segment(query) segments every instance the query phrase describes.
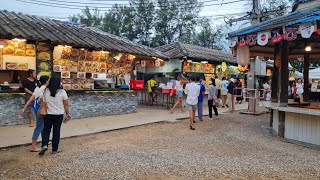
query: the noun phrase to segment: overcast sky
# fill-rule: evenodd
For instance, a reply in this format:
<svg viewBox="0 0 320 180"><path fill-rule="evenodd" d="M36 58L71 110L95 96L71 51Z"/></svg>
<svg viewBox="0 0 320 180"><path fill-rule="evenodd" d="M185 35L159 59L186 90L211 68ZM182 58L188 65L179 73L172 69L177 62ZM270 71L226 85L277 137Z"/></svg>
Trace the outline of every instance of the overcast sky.
<svg viewBox="0 0 320 180"><path fill-rule="evenodd" d="M102 12L106 11L111 8L112 5L116 3L121 4L128 4L128 0L120 0L116 1L108 0L55 0L57 1L49 0L0 0L1 4L0 9L30 14L43 16L63 20L68 20L69 15L81 13L81 9L83 9L86 5L96 7L104 7L100 8ZM201 10L200 16L210 16L211 19L216 20L223 20L223 16L232 17L238 17L242 15L246 12L251 10L251 5L248 5L247 0L200 0L200 2L204 2L204 6L202 12Z"/></svg>

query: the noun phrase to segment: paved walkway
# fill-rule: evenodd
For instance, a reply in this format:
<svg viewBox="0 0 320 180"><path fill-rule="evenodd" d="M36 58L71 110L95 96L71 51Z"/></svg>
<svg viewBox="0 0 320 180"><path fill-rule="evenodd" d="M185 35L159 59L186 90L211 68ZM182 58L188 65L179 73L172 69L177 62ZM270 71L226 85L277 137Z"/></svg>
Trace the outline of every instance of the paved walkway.
<svg viewBox="0 0 320 180"><path fill-rule="evenodd" d="M187 112L181 113L178 108L172 115L168 110L162 109L158 107L152 107L140 106L137 113L114 116L95 117L91 118L72 120L62 126L61 134L61 138L64 138L78 136L108 131L132 127L151 123L164 122L175 122L179 119L189 118ZM34 128L31 128L26 125L15 125L13 126L8 126L0 127L0 148L10 147L15 146L23 145L27 145L31 143L31 136ZM247 108L247 104L245 103L240 105L238 103L236 106L236 110L242 110ZM226 108L218 108L219 113L224 113L229 110ZM204 106L204 115L208 115L208 110L207 106Z"/></svg>

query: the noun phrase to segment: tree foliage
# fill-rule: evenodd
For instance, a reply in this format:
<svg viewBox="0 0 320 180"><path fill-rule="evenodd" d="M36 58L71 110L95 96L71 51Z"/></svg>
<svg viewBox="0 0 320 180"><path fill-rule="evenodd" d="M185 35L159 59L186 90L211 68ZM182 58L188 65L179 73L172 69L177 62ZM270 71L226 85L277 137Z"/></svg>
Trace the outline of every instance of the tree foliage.
<svg viewBox="0 0 320 180"><path fill-rule="evenodd" d="M99 11L97 9L92 12L87 8L83 10L82 14L74 15L69 18L71 22L79 22L88 26L95 26L106 32L149 46L154 47L163 45L178 41L202 46L210 48L222 48L217 43L222 36L219 28L213 27L209 19L200 20L199 13L202 7L202 3L197 0L130 0L128 5L119 5L115 4L112 9L111 9L102 16L99 15Z"/></svg>

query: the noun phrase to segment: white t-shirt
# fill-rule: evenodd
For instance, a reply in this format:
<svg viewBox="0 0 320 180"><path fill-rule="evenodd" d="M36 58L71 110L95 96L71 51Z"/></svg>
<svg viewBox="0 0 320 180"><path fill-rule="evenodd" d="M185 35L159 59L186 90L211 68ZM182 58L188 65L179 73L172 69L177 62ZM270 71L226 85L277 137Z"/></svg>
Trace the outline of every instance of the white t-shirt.
<svg viewBox="0 0 320 180"><path fill-rule="evenodd" d="M221 95L227 95L228 93L228 88L227 90L228 85L228 81L224 80L221 82Z"/></svg>
<svg viewBox="0 0 320 180"><path fill-rule="evenodd" d="M214 86L218 89L221 89L222 87L222 81L219 79L215 79L215 85L217 86Z"/></svg>
<svg viewBox="0 0 320 180"><path fill-rule="evenodd" d="M42 86L39 88L40 87L36 87L36 88L33 93L33 94L35 97L36 98L40 97L43 93L46 87L47 86Z"/></svg>
<svg viewBox="0 0 320 180"><path fill-rule="evenodd" d="M303 86L303 84L301 84L297 83L296 86L296 94L301 95L302 95L304 91Z"/></svg>
<svg viewBox="0 0 320 180"><path fill-rule="evenodd" d="M47 86L42 85L44 86L39 87L41 88L37 87L36 88L33 93L34 97L35 95L35 99L36 99L41 96L42 96L44 91L46 87ZM34 108L36 105L37 104L34 104Z"/></svg>
<svg viewBox="0 0 320 180"><path fill-rule="evenodd" d="M270 85L266 83L263 84L263 89L268 90L270 90Z"/></svg>
<svg viewBox="0 0 320 180"><path fill-rule="evenodd" d="M183 86L182 86L180 81L176 81L175 84L175 89L178 91L182 91L183 90Z"/></svg>
<svg viewBox="0 0 320 180"><path fill-rule="evenodd" d="M200 86L194 82L190 83L186 85L186 90L187 98L186 103L190 105L194 105L198 104L198 97L200 93Z"/></svg>
<svg viewBox="0 0 320 180"><path fill-rule="evenodd" d="M50 91L48 89L44 91L43 96L43 101L47 103L48 111L47 109L47 114L54 115L62 115L66 112L65 111L63 103L63 100L67 100L68 98L66 91L62 89L59 89L56 94L55 97L53 97L50 95Z"/></svg>

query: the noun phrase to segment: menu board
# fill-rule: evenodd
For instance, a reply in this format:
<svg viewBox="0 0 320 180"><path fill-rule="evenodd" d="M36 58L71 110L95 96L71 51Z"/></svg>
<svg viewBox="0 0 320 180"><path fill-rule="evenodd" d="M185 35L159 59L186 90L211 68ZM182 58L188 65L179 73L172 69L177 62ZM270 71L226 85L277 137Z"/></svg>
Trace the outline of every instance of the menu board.
<svg viewBox="0 0 320 180"><path fill-rule="evenodd" d="M1 54L7 55L24 56L35 57L35 45L31 44L27 44L24 42L9 40L5 40L6 44L3 49L3 53L2 51Z"/></svg>
<svg viewBox="0 0 320 180"><path fill-rule="evenodd" d="M53 68L52 63L52 54L50 49L50 45L45 43L38 43L36 46L36 65L37 73L38 77L40 77L44 75L51 76L52 68Z"/></svg>
<svg viewBox="0 0 320 180"><path fill-rule="evenodd" d="M183 65L183 71L186 72L191 72L208 73L214 73L214 66L213 64L203 63L194 63L185 61Z"/></svg>
<svg viewBox="0 0 320 180"><path fill-rule="evenodd" d="M105 77L108 79L112 79L115 77L124 77L125 74L132 74L132 58L128 58L128 55L121 53L112 53L104 51L93 51L91 52L85 49L80 49L68 47L61 47L56 51L58 52L55 57L53 61L53 71L61 73L61 77L64 79L68 79L77 77L77 79L70 79L71 85L68 84L69 81L65 81L64 86L65 89L81 90L82 89L93 89L94 86L93 79L100 77L99 74L105 74L101 77ZM93 78L89 80L87 77Z"/></svg>

